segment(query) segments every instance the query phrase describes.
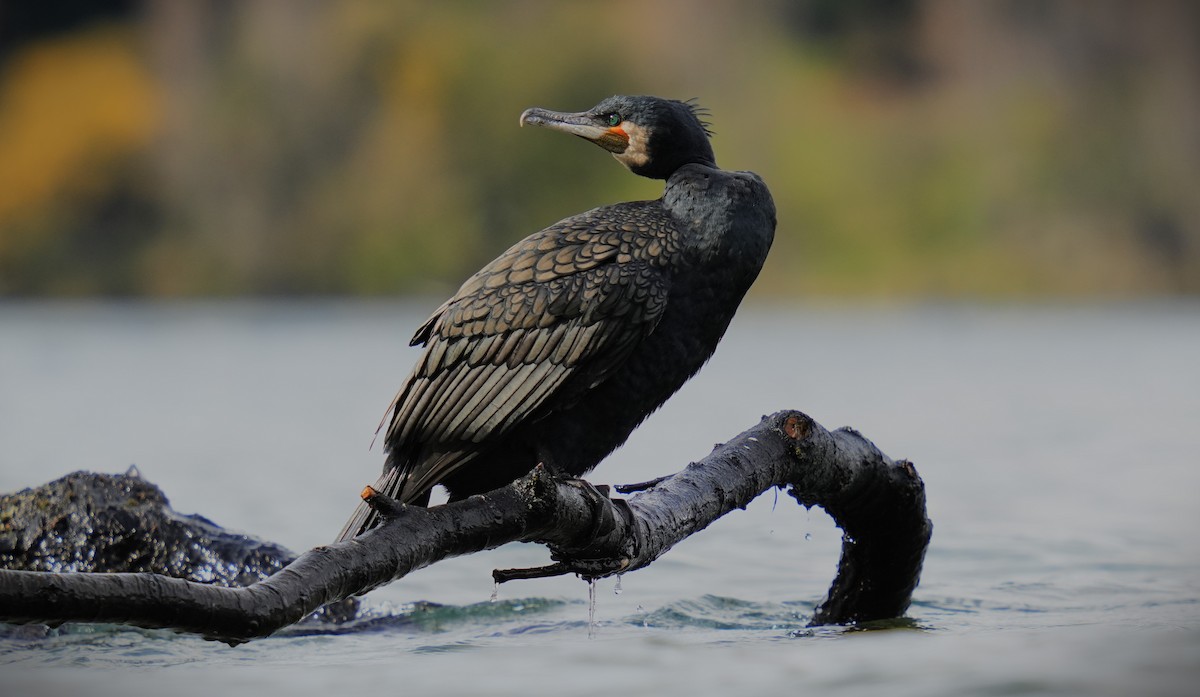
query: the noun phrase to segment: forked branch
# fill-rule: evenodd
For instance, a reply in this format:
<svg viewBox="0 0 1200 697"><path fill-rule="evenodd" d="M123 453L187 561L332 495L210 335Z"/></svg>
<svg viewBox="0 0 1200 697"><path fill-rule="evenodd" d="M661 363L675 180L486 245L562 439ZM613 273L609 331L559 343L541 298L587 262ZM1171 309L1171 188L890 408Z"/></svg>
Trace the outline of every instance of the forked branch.
<svg viewBox="0 0 1200 697"><path fill-rule="evenodd" d="M584 481L559 479L539 468L508 486L455 503L427 508L404 506L368 491L368 499L385 517L382 525L350 541L315 548L263 581L241 588L220 587L147 573L57 573L0 570L0 621L16 623L107 622L190 632L234 644L271 634L325 605L381 586L443 559L493 548L515 541L538 542L550 547L554 564L544 569L498 572L497 580L569 573L592 579L646 567L682 540L773 487L786 487L801 504L823 506L846 533L837 577L811 623L840 624L898 617L908 607L933 527L926 516L923 484L910 462L890 460L859 433L846 428L831 433L801 412L776 413L676 474L651 483L628 499L615 499Z"/></svg>

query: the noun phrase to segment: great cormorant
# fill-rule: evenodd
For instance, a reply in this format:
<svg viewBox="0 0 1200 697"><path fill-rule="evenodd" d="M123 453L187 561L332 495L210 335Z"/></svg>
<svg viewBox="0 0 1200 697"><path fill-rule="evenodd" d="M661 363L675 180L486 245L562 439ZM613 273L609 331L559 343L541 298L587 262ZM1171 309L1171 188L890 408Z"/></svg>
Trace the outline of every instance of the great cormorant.
<svg viewBox="0 0 1200 697"><path fill-rule="evenodd" d="M520 124L537 125L582 137L608 151L635 174L667 181L661 199L608 205L567 218L518 242L474 275L417 330L411 342L425 349L385 415L387 463L374 489L405 503L427 505L432 487L441 483L454 500L505 485L541 463L560 473L580 477L625 441L633 429L672 395L708 361L768 254L776 226L774 203L762 179L753 173L722 171L716 165L706 125L696 104L647 96L614 96L579 114L531 108L520 115ZM342 541L376 525L376 515L364 502L337 538Z"/></svg>

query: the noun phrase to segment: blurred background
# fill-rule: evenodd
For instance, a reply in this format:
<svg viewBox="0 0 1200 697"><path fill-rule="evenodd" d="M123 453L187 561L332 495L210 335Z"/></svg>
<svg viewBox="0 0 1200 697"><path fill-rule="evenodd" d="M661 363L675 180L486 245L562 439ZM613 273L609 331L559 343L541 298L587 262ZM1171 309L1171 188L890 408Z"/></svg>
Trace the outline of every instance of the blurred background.
<svg viewBox="0 0 1200 697"><path fill-rule="evenodd" d="M574 578L523 582L490 604L491 569L547 563L543 548L521 544L436 565L368 596L395 623L344 637L284 637L237 648L97 628L40 642L0 639L0 683L30 693L161 694L164 681L188 694L272 694L397 684L431 693L552 695L612 690L596 670L653 694L772 693L811 683L825 695L1193 695L1200 680L1200 469L1196 465L1200 384L1200 3L1193 0L662 0L439 2L369 0L0 0L0 492L35 485L78 469L117 473L134 464L176 507L301 550L331 541L384 460L371 435L418 352L405 347L414 328L471 273L517 240L562 218L606 203L659 196L663 184L633 176L594 145L517 123L527 106L579 111L616 92L697 99L710 110L718 163L761 173L775 195L780 225L767 266L713 360L590 477L597 482L641 481L673 471L777 408L801 408L828 427L853 424L891 456L913 459L925 480L936 531L911 614L913 631L795 635L832 578L843 535L828 517L768 495L690 539L651 567L601 591L598 641L585 630L587 590ZM402 608L416 599L457 605L432 622Z"/></svg>
<svg viewBox="0 0 1200 697"><path fill-rule="evenodd" d="M516 240L560 218L608 202L658 196L662 184L637 178L587 144L516 126L526 106L582 111L612 92L699 99L710 110L719 164L761 173L775 194L780 224L775 250L755 291L758 297L813 296L995 298L1160 296L1200 292L1200 4L1183 0L999 0L984 2L906 0L503 2L59 0L0 3L0 296L225 296L442 294Z"/></svg>

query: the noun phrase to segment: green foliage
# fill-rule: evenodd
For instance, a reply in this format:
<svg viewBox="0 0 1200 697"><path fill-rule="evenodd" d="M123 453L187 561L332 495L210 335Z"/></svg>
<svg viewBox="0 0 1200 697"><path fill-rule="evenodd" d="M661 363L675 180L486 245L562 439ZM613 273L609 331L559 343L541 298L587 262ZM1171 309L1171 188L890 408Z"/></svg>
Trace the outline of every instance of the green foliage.
<svg viewBox="0 0 1200 697"><path fill-rule="evenodd" d="M775 194L781 227L756 294L984 296L1193 292L1200 290L1200 207L1192 190L1200 179L1200 149L1195 146L1197 46L1183 31L1146 39L1141 14L1130 8L1127 34L1089 19L1088 3L1060 1L1033 17L1015 16L1009 3L665 3L616 0L606 3L340 2L301 5L162 3L124 29L88 28L15 52L0 77L0 294L124 294L179 295L446 292L508 245L561 217L605 203L658 196L660 184L631 176L597 149L557 134L517 128L517 116L527 106L582 110L612 92L698 97L711 111L719 163L762 173ZM1076 43L1058 41L1063 25L1074 26ZM1180 5L1181 27L1198 13ZM1089 43L1126 49L1102 55Z"/></svg>

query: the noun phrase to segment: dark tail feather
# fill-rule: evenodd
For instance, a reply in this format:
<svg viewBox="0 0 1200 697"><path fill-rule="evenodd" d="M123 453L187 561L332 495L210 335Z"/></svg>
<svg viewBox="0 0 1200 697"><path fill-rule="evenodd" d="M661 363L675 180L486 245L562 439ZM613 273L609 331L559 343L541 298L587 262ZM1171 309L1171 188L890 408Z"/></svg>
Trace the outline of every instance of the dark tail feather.
<svg viewBox="0 0 1200 697"><path fill-rule="evenodd" d="M335 542L341 542L355 537L379 524L379 514L364 501L360 503L339 534ZM389 466L372 487L378 492L397 499L404 481L399 467Z"/></svg>

